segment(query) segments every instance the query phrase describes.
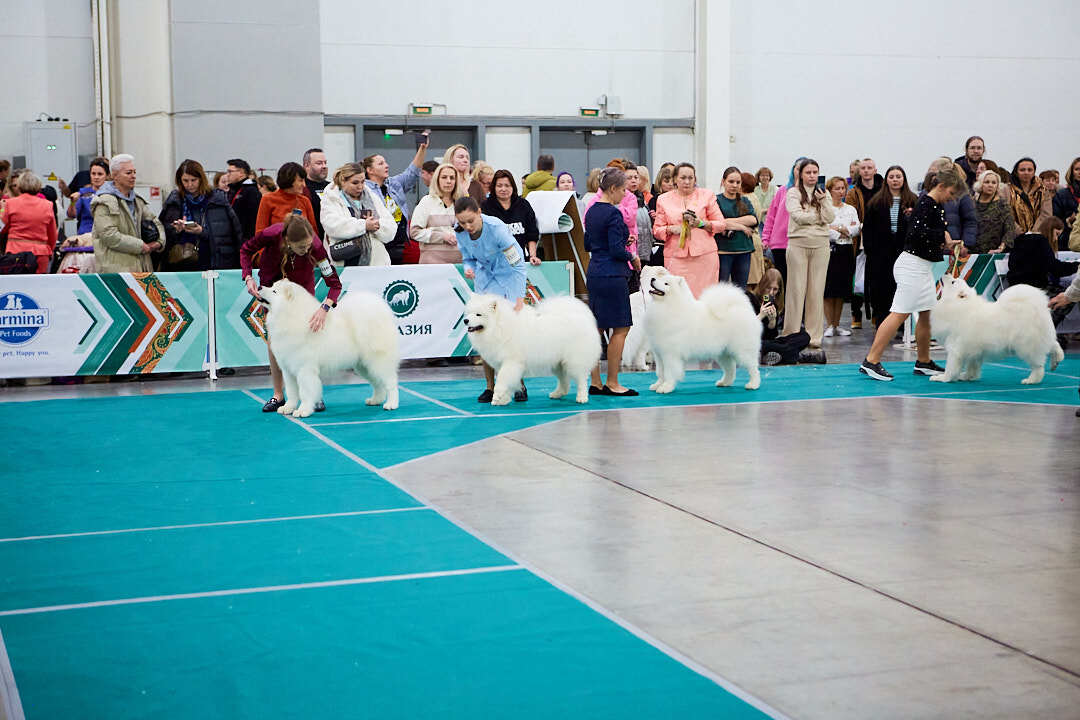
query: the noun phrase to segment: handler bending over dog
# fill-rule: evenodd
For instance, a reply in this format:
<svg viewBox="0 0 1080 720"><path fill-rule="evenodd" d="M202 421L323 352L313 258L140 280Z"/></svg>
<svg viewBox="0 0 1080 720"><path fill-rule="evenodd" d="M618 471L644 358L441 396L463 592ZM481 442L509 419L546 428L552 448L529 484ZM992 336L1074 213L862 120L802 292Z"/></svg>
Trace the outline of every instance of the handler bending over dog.
<svg viewBox="0 0 1080 720"><path fill-rule="evenodd" d="M515 303L515 313L523 308L526 288L526 266L520 246L505 224L497 218L481 214L477 201L470 197L462 197L455 201L454 208L457 221L461 228L456 234L458 246L462 254L465 277L474 280L475 292L479 294L489 293L500 296ZM483 366L487 387L478 398L479 403L491 403L494 394L495 370L485 362ZM520 402L528 399L527 391L523 382L521 388L514 393L514 400Z"/></svg>
<svg viewBox="0 0 1080 720"><path fill-rule="evenodd" d="M327 313L335 306L342 291L342 285L323 245L310 224L300 213L294 211L281 222L269 226L244 243L240 249L242 274L248 292L257 299L259 287L270 287L278 280L285 278L302 286L314 296L315 268L319 269L329 290L328 297L310 319L309 326L313 333L322 329ZM283 377L267 337L269 363L273 387L273 395L262 408L262 412L276 412L285 402ZM252 275L253 257L258 250L262 250L259 262L259 282L258 287ZM316 413L326 409L321 400L315 406Z"/></svg>

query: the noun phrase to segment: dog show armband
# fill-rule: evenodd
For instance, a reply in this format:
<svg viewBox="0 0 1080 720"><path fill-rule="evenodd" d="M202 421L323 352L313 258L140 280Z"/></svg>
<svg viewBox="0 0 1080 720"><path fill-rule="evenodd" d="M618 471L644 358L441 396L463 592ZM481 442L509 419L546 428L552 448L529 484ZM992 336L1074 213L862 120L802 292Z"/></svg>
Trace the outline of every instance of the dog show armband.
<svg viewBox="0 0 1080 720"><path fill-rule="evenodd" d="M318 260L317 267L324 278L329 278L335 273L332 265L328 259Z"/></svg>

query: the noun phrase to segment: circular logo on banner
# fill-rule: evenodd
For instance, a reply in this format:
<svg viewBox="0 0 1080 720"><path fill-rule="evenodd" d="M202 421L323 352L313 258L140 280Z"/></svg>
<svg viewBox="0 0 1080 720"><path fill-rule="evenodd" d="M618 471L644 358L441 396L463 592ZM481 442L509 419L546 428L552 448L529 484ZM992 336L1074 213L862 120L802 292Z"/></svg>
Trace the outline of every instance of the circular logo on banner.
<svg viewBox="0 0 1080 720"><path fill-rule="evenodd" d="M398 317L405 317L414 312L419 303L419 297L416 288L411 282L404 280L396 280L387 285L382 294L384 299L394 314Z"/></svg>
<svg viewBox="0 0 1080 720"><path fill-rule="evenodd" d="M0 293L0 342L11 345L21 345L29 342L43 329L49 327L49 312L47 308L41 308L35 300L26 294L18 292Z"/></svg>

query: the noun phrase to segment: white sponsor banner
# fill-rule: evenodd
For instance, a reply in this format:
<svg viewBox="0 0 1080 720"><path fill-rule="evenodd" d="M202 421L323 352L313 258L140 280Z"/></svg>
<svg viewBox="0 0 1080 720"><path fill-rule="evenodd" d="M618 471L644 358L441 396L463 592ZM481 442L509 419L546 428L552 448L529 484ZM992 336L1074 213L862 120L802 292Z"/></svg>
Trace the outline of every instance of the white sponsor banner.
<svg viewBox="0 0 1080 720"><path fill-rule="evenodd" d="M398 325L401 357L408 358L447 357L454 355L466 334L463 323L463 309L472 290L455 265L422 265L363 267L346 267L341 274L342 284L348 292L365 291L383 298L394 314Z"/></svg>

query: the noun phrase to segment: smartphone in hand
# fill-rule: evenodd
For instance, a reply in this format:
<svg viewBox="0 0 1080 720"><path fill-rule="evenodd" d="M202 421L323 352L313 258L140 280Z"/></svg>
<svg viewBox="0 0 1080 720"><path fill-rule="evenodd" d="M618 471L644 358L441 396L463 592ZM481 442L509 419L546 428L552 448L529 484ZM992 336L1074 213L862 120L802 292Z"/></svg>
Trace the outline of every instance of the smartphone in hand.
<svg viewBox="0 0 1080 720"><path fill-rule="evenodd" d="M429 143L430 137L430 131L423 133L415 133L414 136L415 144L418 149L423 144Z"/></svg>

